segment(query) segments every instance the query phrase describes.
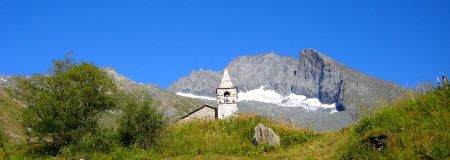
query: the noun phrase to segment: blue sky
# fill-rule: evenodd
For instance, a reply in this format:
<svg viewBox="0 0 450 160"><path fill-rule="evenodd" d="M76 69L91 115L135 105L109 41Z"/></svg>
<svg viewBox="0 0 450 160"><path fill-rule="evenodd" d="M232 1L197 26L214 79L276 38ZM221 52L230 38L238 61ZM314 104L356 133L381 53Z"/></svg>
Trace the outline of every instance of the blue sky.
<svg viewBox="0 0 450 160"><path fill-rule="evenodd" d="M254 55L271 52L298 58L300 49L314 48L350 67L374 77L395 82L405 87L415 87L417 83L435 79L436 75L449 74L450 66L450 0L397 0L379 0L327 1L323 0L307 1L245 1L241 0L205 1L168 0L154 1L131 1L91 0L43 1L0 0L0 74L14 74L27 75L33 73L46 73L53 59L61 59L67 51L73 51L76 59L94 62L101 66L111 66L126 76L139 82L156 84L165 88L182 76L188 75L192 70L205 69L222 70L234 57L246 55Z"/></svg>

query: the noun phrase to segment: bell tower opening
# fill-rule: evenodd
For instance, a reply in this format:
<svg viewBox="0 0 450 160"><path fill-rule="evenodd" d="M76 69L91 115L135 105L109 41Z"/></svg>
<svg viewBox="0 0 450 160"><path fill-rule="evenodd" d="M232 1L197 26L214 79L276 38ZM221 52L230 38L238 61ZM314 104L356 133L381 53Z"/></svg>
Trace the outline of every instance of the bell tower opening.
<svg viewBox="0 0 450 160"><path fill-rule="evenodd" d="M231 96L230 92L226 91L225 93L224 91L224 97L225 103L230 103L230 94Z"/></svg>

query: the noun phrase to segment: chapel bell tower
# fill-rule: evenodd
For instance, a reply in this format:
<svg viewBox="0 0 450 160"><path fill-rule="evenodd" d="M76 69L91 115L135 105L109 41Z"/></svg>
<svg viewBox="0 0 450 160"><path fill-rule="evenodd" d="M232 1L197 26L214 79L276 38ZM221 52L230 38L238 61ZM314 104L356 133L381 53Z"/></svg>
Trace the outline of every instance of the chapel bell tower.
<svg viewBox="0 0 450 160"><path fill-rule="evenodd" d="M237 92L238 92L237 88L233 86L232 82L227 69L225 69L224 72L220 86L216 90L218 109L218 118L221 119L229 117L235 114L238 110L237 103L238 97Z"/></svg>

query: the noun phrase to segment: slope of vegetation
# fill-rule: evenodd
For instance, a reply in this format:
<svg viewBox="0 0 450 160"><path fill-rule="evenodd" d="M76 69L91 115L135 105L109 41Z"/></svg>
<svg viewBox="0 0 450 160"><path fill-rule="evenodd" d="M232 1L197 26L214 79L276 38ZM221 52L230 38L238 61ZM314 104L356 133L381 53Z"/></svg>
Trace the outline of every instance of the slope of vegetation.
<svg viewBox="0 0 450 160"><path fill-rule="evenodd" d="M25 137L21 123L21 118L23 110L25 105L8 94L8 92L3 89L0 88L0 126L3 130L4 137L15 143L24 142L25 138Z"/></svg>
<svg viewBox="0 0 450 160"><path fill-rule="evenodd" d="M287 124L252 114L241 114L224 120L201 120L182 123L167 123L157 108L160 102L154 100L145 93L129 95L115 90L116 87L105 73L92 64L88 63L73 64L62 61L56 61L55 73L48 76L35 76L18 83L19 91L0 89L0 159L450 159L450 85L441 86L433 90L413 96L409 99L400 101L393 105L379 107L383 108L369 117L365 117L356 125L337 132L316 133L309 130L291 127ZM281 137L281 145L277 147L265 145L255 146L252 141L255 127L259 122L272 129ZM27 107L17 99L27 102Z"/></svg>
<svg viewBox="0 0 450 160"><path fill-rule="evenodd" d="M155 143L149 148L145 149L138 146L126 146L122 145L117 130L109 129L100 129L95 133L90 133L85 135L78 141L62 149L62 151L55 158L70 159L164 159L232 159L273 159L288 158L295 159L297 158L326 157L330 158L335 150L337 143L337 138L342 138L346 134L326 133L315 133L311 131L294 128L287 126L260 116L252 115L240 115L226 120L206 121L194 121L181 124L173 124L168 126L161 134ZM271 128L281 137L281 145L278 149L272 146L256 146L252 144L253 130L258 123L262 123ZM45 149L40 146L30 146L16 145L4 151L4 155L8 155L9 158L25 159L48 158L53 157L45 154Z"/></svg>
<svg viewBox="0 0 450 160"><path fill-rule="evenodd" d="M186 123L179 123L166 126L154 144L150 148L142 149L135 146L124 146L120 144L119 137L116 129L104 129L99 132L103 134L88 135L78 142L64 149L56 158L67 159L77 158L100 159L446 159L450 158L449 107L450 90L448 86L433 91L417 95L409 99L398 102L379 111L372 116L363 118L357 125L337 132L317 133L307 130L292 128L288 126L266 118L254 115L240 115L230 119L210 121L194 121ZM271 128L281 137L281 147L261 146L257 147L252 144L253 129L259 122ZM6 155L13 159L32 159L37 157L30 154L29 147L20 145L16 145L3 151L0 150L0 155ZM40 154L40 158L52 158ZM92 148L100 148L91 152Z"/></svg>
<svg viewBox="0 0 450 160"><path fill-rule="evenodd" d="M346 134L326 133L315 133L311 131L290 127L267 118L251 114L241 114L233 118L222 120L203 120L172 124L166 127L157 141L152 147L146 150L135 147L127 147L117 146L113 148L111 152L79 153L74 154L76 158L109 159L120 159L124 158L129 159L250 159L287 159L308 158L321 156L331 158L338 143L335 139L343 138ZM267 127L271 127L281 137L281 145L278 149L272 146L255 146L252 142L254 127L259 123L265 124ZM73 159L74 155L69 156Z"/></svg>
<svg viewBox="0 0 450 160"><path fill-rule="evenodd" d="M275 122L263 117L254 115L239 115L239 116L228 119L216 121L195 121L187 123L181 123L170 126L159 142L156 148L156 152L166 157L173 157L185 155L191 155L214 154L222 155L251 156L256 156L266 152L278 152L298 146L315 139L319 137L319 135L307 130L301 130L289 127ZM252 140L254 132L254 128L259 122L273 129L281 137L281 145L280 149L276 149L271 146L267 146L257 147L252 144Z"/></svg>
<svg viewBox="0 0 450 160"><path fill-rule="evenodd" d="M341 148L335 158L344 159L448 159L450 155L450 86L446 85L429 92L420 94L410 99L398 102L391 107L387 107L370 117L363 118L359 124L353 127L348 140Z"/></svg>

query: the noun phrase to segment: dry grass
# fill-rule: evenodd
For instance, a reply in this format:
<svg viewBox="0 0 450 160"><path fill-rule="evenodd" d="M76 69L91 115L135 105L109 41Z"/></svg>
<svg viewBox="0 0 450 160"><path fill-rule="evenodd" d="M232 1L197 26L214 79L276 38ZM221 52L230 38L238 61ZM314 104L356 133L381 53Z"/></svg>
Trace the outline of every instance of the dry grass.
<svg viewBox="0 0 450 160"><path fill-rule="evenodd" d="M18 101L8 95L6 91L2 89L0 89L0 124L5 131L4 131L8 138L11 142L16 143L24 142L25 138L23 129L21 124L22 112L23 109L25 105L24 105Z"/></svg>

